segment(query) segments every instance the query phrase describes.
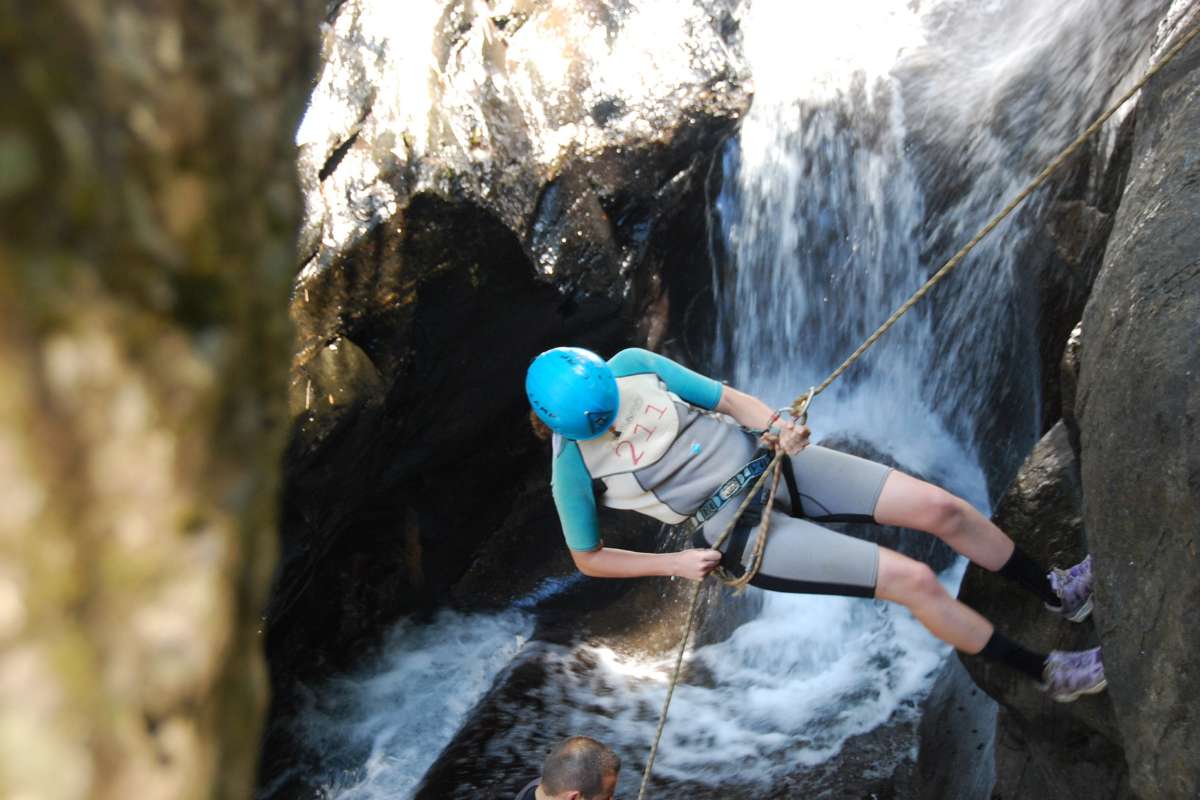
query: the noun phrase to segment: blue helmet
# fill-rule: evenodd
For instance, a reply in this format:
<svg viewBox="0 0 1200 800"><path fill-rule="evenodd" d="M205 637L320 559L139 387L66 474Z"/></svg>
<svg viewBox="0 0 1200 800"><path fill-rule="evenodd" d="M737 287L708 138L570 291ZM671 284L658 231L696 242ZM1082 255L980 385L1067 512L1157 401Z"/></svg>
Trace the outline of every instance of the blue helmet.
<svg viewBox="0 0 1200 800"><path fill-rule="evenodd" d="M604 433L613 423L619 406L618 388L611 368L596 354L585 349L573 347L558 347L542 353L533 360L528 369L525 382L527 397L537 416L556 433L574 440L592 439Z"/></svg>

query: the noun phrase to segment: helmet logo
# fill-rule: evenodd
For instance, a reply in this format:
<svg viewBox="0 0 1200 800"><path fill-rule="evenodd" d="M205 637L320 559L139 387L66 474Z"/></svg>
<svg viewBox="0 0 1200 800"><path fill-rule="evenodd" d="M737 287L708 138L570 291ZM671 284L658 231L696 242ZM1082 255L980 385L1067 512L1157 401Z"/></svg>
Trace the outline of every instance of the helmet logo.
<svg viewBox="0 0 1200 800"><path fill-rule="evenodd" d="M585 413L591 433L596 434L600 433L609 427L613 419L614 413L610 411L598 412L589 411Z"/></svg>

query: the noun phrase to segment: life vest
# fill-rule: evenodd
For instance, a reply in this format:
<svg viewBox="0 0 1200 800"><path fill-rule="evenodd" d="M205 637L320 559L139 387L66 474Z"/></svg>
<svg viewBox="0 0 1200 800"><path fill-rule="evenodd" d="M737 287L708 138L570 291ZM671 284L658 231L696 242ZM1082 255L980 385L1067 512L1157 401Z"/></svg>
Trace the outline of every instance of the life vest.
<svg viewBox="0 0 1200 800"><path fill-rule="evenodd" d="M676 394L669 392L656 374L644 373L616 379L619 391L620 402L612 430L596 438L576 442L591 477L604 481L605 490L599 499L606 507L638 511L670 524L677 524L687 519L658 500L653 493L643 488L633 473L659 462L678 436L680 424L676 403L684 403Z"/></svg>

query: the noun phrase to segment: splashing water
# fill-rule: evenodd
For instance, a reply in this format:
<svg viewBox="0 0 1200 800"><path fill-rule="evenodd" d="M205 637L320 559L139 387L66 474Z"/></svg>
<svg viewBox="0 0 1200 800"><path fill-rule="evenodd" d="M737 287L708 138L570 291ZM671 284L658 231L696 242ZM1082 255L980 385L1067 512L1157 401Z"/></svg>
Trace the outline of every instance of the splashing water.
<svg viewBox="0 0 1200 800"><path fill-rule="evenodd" d="M915 699L948 651L901 607L834 597L797 597L767 594L761 615L738 628L728 640L696 649L689 657L689 669L704 678L682 682L676 690L655 768L655 780L680 781L714 787L745 783L761 789L799 769L821 763L836 753L847 737L872 730L885 722L917 717ZM634 796L674 660L672 656L653 661L622 656L602 647L565 648L551 645L538 655L553 676L536 697L554 718L548 723L561 730L583 731L612 745L632 767L621 779L620 790ZM942 577L951 589L961 577L961 564ZM581 658L591 669L577 669ZM831 627L843 635L829 636Z"/></svg>
<svg viewBox="0 0 1200 800"><path fill-rule="evenodd" d="M515 611L497 615L468 615L444 611L428 625L402 623L391 633L384 647L384 657L353 675L335 679L308 695L296 724L298 737L319 757L320 797L332 800L370 800L410 796L418 781L476 704L525 644L533 628L529 615ZM266 787L258 796L273 797L273 787ZM278 785L292 775L283 775Z"/></svg>
<svg viewBox="0 0 1200 800"><path fill-rule="evenodd" d="M1127 85L1137 79L1164 3L1129 4L1113 0L989 3L860 0L838 6L837 17L818 3L757 2L743 25L757 89L754 107L725 156L726 182L716 203L729 256L716 355L736 381L782 403L824 378L934 271ZM966 461L977 461L976 423L988 410L989 394L1001 379L1012 382L1026 412L1009 420L1025 450L1037 435L1038 383L1032 320L1018 262L1045 192L983 242L956 273L915 308L813 407L824 433L846 430L906 448L949 438ZM832 51L844 55L819 62L798 54Z"/></svg>

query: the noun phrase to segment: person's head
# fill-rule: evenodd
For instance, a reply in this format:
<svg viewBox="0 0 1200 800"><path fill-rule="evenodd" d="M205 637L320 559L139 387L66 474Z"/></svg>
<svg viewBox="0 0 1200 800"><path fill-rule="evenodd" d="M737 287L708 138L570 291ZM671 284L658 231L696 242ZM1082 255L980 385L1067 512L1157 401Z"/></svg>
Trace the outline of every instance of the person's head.
<svg viewBox="0 0 1200 800"><path fill-rule="evenodd" d="M612 800L620 770L620 759L611 749L589 737L577 736L566 739L555 746L544 762L541 783L541 789L547 797L556 800Z"/></svg>
<svg viewBox="0 0 1200 800"><path fill-rule="evenodd" d="M554 432L572 440L588 440L603 434L613 424L619 406L619 394L615 376L607 363L596 354L582 348L558 347L538 355L528 367L525 383L526 393L535 415Z"/></svg>

